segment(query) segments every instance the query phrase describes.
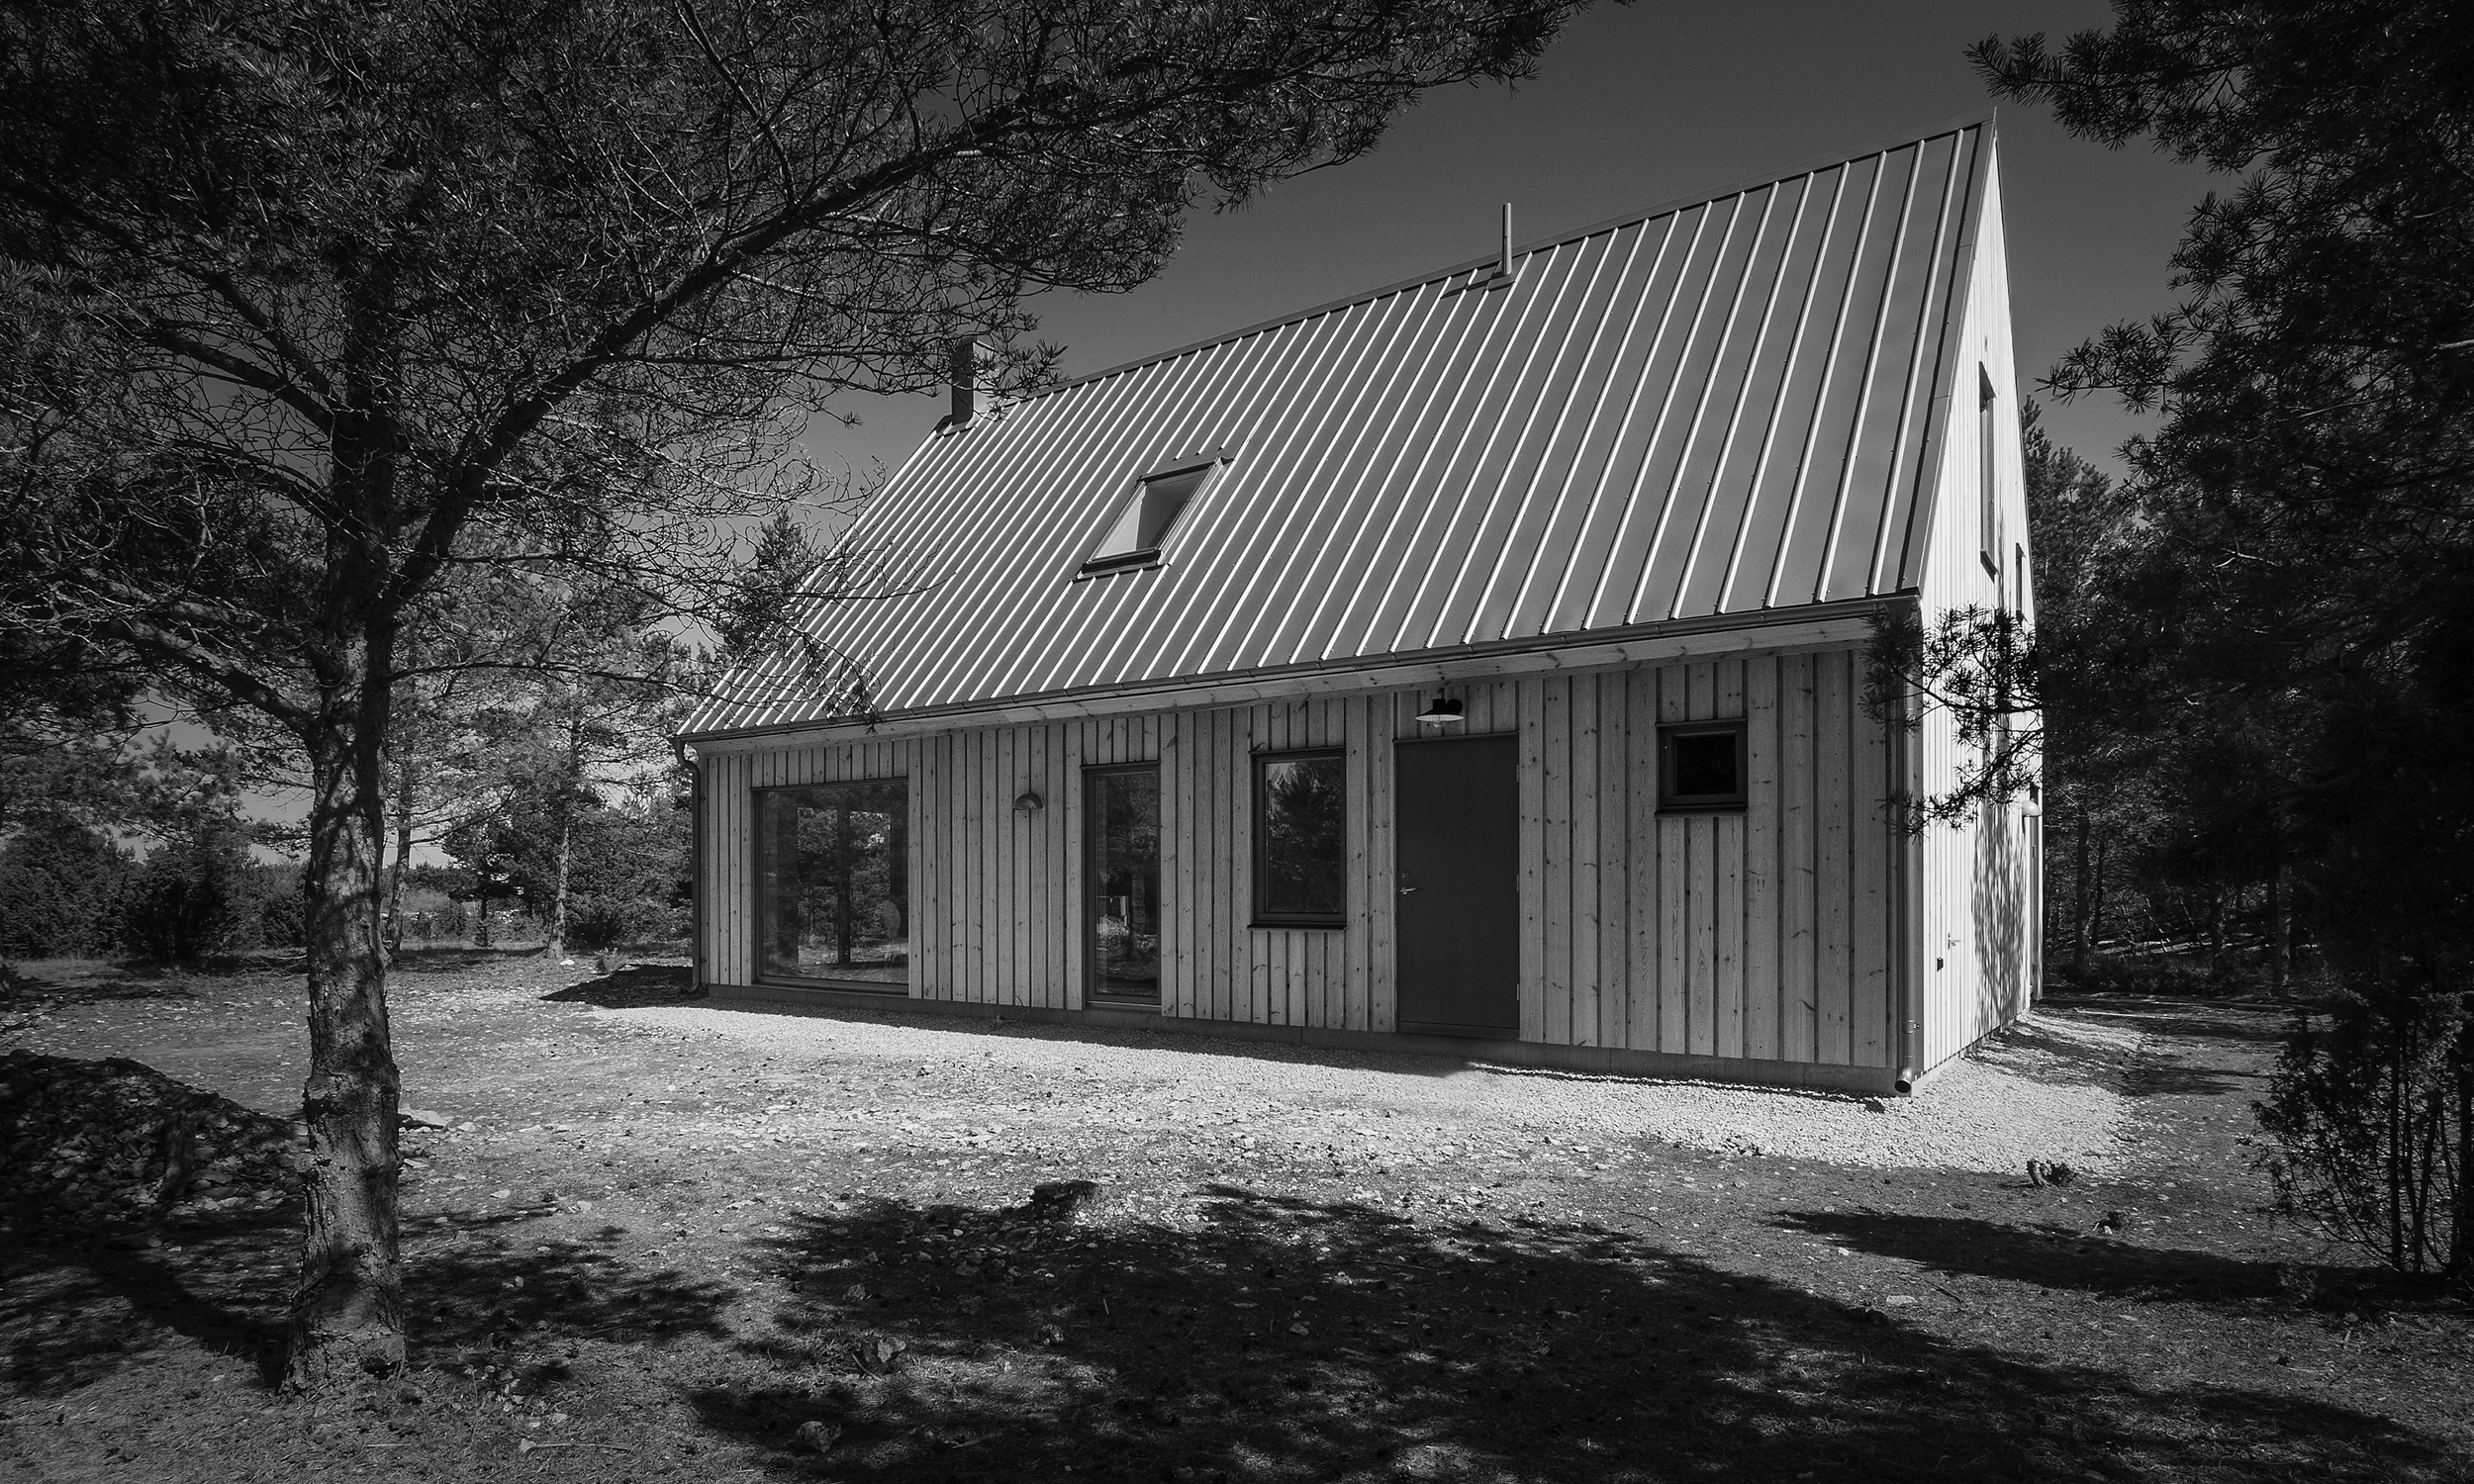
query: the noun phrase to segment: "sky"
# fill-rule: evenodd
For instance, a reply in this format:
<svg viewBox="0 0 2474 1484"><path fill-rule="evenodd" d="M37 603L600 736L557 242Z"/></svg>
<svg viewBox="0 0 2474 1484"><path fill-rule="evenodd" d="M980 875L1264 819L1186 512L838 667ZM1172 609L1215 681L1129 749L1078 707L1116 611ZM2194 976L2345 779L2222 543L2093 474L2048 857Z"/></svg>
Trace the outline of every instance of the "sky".
<svg viewBox="0 0 2474 1484"><path fill-rule="evenodd" d="M1064 375L1081 376L1371 290L1495 251L1502 203L1512 203L1516 244L1845 157L1982 111L1992 103L1963 50L1986 34L2062 36L2109 24L2109 8L2082 0L1822 3L1817 0L1748 0L1693 7L1649 0L1585 13L1547 48L1533 80L1432 93L1398 119L1372 155L1273 187L1240 210L1191 218L1180 249L1159 277L1125 295L1049 294L1034 302L1041 337L1067 347ZM2117 320L2146 316L2172 303L2166 262L2192 207L2225 180L2138 145L2118 152L2068 138L2039 109L2003 106L1998 121L2021 385L2031 386L2070 347ZM854 428L819 421L808 442L826 467L899 466L946 410L942 396L852 397L835 408L860 419ZM2106 400L2046 409L2047 432L2104 468L2120 469L2112 450L2142 425ZM259 813L297 818L298 800L264 798Z"/></svg>
<svg viewBox="0 0 2474 1484"><path fill-rule="evenodd" d="M1063 373L1079 377L1493 252L1502 203L1511 203L1517 243L1861 152L1991 105L1963 50L1986 34L2063 36L2110 22L2106 5L2046 0L1834 4L1797 0L1687 6L1650 1L1585 13L1547 48L1534 80L1435 92L1400 117L1372 155L1276 186L1239 210L1194 216L1167 271L1126 295L1048 294L1033 302L1041 337L1068 347ZM2137 145L2118 152L2066 137L2041 110L2004 105L1998 119L2021 384L2031 387L2069 348L2114 321L2148 316L2172 303L2166 260L2193 206L2224 179ZM862 419L855 429L818 425L809 448L827 466L900 465L945 411L941 397L851 398L835 407ZM2046 430L2104 468L2120 468L2111 451L2142 425L2106 401L2046 409Z"/></svg>

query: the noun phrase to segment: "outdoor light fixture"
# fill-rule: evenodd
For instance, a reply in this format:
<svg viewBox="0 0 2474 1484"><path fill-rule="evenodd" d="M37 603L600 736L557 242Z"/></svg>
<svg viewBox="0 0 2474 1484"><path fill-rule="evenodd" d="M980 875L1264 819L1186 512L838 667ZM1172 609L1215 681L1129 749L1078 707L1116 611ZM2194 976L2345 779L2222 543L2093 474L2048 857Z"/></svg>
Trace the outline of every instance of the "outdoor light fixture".
<svg viewBox="0 0 2474 1484"><path fill-rule="evenodd" d="M1025 813L1038 811L1044 808L1044 799L1038 792L1026 790L1017 796L1013 805L1016 811Z"/></svg>
<svg viewBox="0 0 2474 1484"><path fill-rule="evenodd" d="M1430 704L1414 718L1420 724L1440 727L1461 723L1464 719L1462 701L1439 695Z"/></svg>

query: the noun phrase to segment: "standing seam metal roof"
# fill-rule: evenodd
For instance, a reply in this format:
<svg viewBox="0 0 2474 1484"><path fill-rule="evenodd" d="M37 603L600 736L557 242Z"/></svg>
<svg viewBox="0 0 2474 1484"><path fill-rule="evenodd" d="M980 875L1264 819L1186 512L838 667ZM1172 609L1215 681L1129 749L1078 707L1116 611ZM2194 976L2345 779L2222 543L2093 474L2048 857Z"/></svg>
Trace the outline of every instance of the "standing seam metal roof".
<svg viewBox="0 0 2474 1484"><path fill-rule="evenodd" d="M1594 631L1877 596L1915 586L1927 530L1929 417L1994 152L1989 119L1705 201L1601 226L1518 252L1512 285L1487 289L1491 259L1083 379L998 408L930 437L843 537L877 584L866 597L818 600L802 623L810 640L858 669L880 715L1302 665L1351 664L1471 644L1585 638ZM1141 477L1210 452L1227 459L1166 537L1160 565L1082 578L1080 564ZM786 650L698 711L686 730L695 735L836 719L847 703L820 693L803 656Z"/></svg>

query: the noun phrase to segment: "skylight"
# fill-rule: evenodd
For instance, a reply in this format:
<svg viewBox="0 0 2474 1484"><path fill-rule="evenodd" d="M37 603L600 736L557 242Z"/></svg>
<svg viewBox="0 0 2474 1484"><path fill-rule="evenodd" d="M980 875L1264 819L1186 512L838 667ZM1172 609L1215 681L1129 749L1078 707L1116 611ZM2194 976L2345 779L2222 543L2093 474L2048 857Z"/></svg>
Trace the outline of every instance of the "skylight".
<svg viewBox="0 0 2474 1484"><path fill-rule="evenodd" d="M1217 463L1206 463L1152 475L1142 480L1084 564L1085 572L1145 564L1157 559L1161 546L1179 517L1217 468Z"/></svg>

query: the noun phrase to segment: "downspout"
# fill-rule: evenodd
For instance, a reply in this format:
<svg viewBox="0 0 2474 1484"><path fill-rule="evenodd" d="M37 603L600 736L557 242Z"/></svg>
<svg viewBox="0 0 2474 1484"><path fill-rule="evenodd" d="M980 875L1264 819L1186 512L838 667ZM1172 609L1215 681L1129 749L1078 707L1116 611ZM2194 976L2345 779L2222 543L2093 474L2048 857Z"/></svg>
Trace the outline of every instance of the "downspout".
<svg viewBox="0 0 2474 1484"><path fill-rule="evenodd" d="M691 997L704 995L707 982L706 887L705 867L707 829L703 770L694 746L673 738L674 755L690 776L691 844L691 983L687 992Z"/></svg>
<svg viewBox="0 0 2474 1484"><path fill-rule="evenodd" d="M1889 830L1893 853L1893 900L1898 928L1893 966L1895 1066L1893 1088L1901 1096L1913 1093L1924 1057L1921 1017L1924 1007L1924 989L1919 981L1922 957L1924 833L1910 827L1909 812L1922 791L1921 764L1922 738L1917 696L1911 689L1902 688L1897 723L1892 727L1891 760L1898 786L1892 805L1897 812Z"/></svg>

